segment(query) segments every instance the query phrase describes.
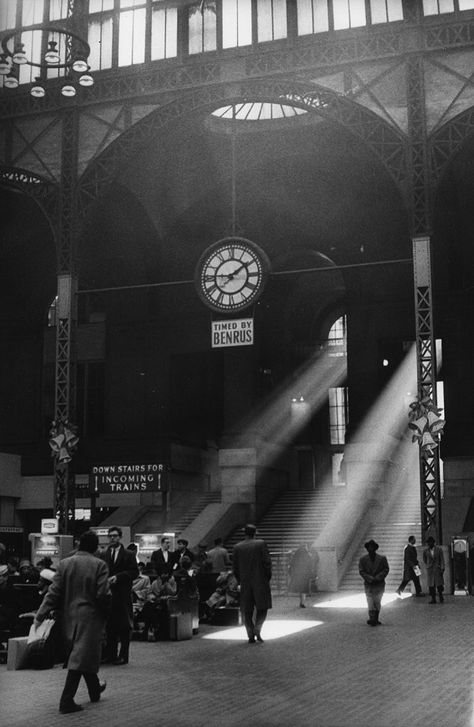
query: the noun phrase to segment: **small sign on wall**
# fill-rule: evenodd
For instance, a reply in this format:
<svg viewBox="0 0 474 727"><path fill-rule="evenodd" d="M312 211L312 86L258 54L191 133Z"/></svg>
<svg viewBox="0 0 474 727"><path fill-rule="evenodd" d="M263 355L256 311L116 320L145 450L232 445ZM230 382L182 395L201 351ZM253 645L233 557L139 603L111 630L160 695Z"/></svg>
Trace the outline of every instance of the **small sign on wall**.
<svg viewBox="0 0 474 727"><path fill-rule="evenodd" d="M58 520L54 518L48 518L46 519L41 519L41 534L57 534L59 525Z"/></svg>
<svg viewBox="0 0 474 727"><path fill-rule="evenodd" d="M159 463L122 464L114 463L112 464L94 465L89 479L91 490L97 494L102 493L111 494L140 492L157 492L167 490L166 476L166 464Z"/></svg>
<svg viewBox="0 0 474 727"><path fill-rule="evenodd" d="M212 321L211 343L212 348L241 346L248 345L253 345L254 341L254 323L253 318L248 318L244 319L234 319L228 320Z"/></svg>

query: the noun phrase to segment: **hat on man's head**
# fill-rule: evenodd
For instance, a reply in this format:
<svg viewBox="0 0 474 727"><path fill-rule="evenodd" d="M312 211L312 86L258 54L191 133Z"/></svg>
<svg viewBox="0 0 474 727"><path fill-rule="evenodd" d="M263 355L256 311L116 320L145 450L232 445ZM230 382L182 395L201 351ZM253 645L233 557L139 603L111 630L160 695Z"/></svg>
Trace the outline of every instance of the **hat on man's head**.
<svg viewBox="0 0 474 727"><path fill-rule="evenodd" d="M22 559L19 564L19 568L28 567L28 568L32 567L32 563L27 559Z"/></svg>
<svg viewBox="0 0 474 727"><path fill-rule="evenodd" d="M0 576L3 576L7 574L8 572L8 566L6 565L0 565Z"/></svg>
<svg viewBox="0 0 474 727"><path fill-rule="evenodd" d="M41 578L50 582L52 582L53 579L55 575L55 571L54 571L50 569L44 569L40 571L40 578Z"/></svg>
<svg viewBox="0 0 474 727"><path fill-rule="evenodd" d="M368 550L372 549L377 550L379 547L378 543L372 539L371 539L365 543L364 547Z"/></svg>

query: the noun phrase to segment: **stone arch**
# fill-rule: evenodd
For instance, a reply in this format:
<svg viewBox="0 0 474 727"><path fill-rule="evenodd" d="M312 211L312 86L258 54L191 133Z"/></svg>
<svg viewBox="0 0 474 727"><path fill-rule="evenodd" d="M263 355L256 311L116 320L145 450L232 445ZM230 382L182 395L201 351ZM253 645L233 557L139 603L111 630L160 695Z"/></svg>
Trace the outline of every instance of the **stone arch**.
<svg viewBox="0 0 474 727"><path fill-rule="evenodd" d="M91 165L84 173L78 183L78 213L80 221L84 221L91 205L111 184L121 169L131 161L137 149L157 136L161 129L187 114L224 103L228 104L244 100L263 100L280 104L284 100L335 121L362 141L383 165L401 193L407 208L407 141L403 135L374 113L360 106L349 98L317 86L310 82L287 79L279 80L271 79L263 81L244 81L195 89L164 104L132 126L110 145Z"/></svg>

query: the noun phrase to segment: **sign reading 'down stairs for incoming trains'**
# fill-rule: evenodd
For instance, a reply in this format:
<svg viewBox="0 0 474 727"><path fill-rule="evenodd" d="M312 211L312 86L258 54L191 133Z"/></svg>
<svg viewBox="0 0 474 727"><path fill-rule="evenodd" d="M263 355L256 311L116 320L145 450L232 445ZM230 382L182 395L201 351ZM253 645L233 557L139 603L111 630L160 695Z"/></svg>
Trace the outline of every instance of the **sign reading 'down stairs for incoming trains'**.
<svg viewBox="0 0 474 727"><path fill-rule="evenodd" d="M254 327L252 318L240 319L220 320L212 321L212 348L221 347L227 347L249 345L253 345L254 339Z"/></svg>
<svg viewBox="0 0 474 727"><path fill-rule="evenodd" d="M161 463L154 463L116 464L107 464L93 465L90 477L91 490L96 493L105 493L109 494L141 492L154 492L166 490L166 475L167 467Z"/></svg>

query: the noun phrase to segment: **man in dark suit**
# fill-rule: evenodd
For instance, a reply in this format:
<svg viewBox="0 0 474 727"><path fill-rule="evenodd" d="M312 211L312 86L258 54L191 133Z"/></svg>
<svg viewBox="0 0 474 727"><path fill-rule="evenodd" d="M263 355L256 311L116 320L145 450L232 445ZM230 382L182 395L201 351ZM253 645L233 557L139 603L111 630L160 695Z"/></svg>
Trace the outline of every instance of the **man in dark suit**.
<svg viewBox="0 0 474 727"><path fill-rule="evenodd" d="M122 531L118 526L111 526L108 531L110 543L103 557L109 569L109 581L112 593L112 600L111 609L106 628L106 644L103 662L120 665L128 663L130 638L133 622L132 589L133 580L138 576L138 568L136 558L133 552L125 549L121 543ZM119 641L121 650L117 653Z"/></svg>
<svg viewBox="0 0 474 727"><path fill-rule="evenodd" d="M379 616L382 598L385 588L385 579L389 572L389 567L387 559L384 555L379 555L376 552L380 546L372 539L365 543L364 547L367 549L367 555L361 557L359 561L359 572L364 581L364 586L367 600L369 617L367 624L371 626L380 625Z"/></svg>
<svg viewBox="0 0 474 727"><path fill-rule="evenodd" d="M150 560L158 576L160 576L164 574L171 575L176 562L175 554L170 551L170 538L164 535L161 539L161 547L152 553Z"/></svg>
<svg viewBox="0 0 474 727"><path fill-rule="evenodd" d="M192 563L194 559L193 553L191 551L188 547L189 543L187 539L181 538L176 541L176 550L173 554L174 560L174 569L178 568L180 559L184 556L188 557Z"/></svg>
<svg viewBox="0 0 474 727"><path fill-rule="evenodd" d="M255 538L257 526L249 524L244 527L245 539L235 546L233 552L233 570L240 587L240 604L249 643L262 642L261 629L266 618L267 612L272 606L270 583L272 572L271 560L267 545L264 540Z"/></svg>
<svg viewBox="0 0 474 727"><path fill-rule="evenodd" d="M399 596L403 592L410 580L412 580L418 597L424 596L420 583L420 579L419 575L420 569L417 554L417 550L415 546L416 540L415 536L409 535L408 542L404 549L404 566L402 582L400 584L396 592Z"/></svg>

